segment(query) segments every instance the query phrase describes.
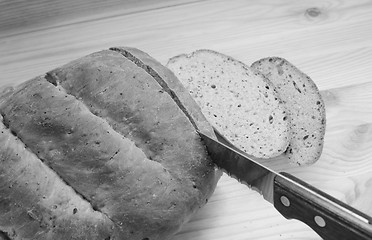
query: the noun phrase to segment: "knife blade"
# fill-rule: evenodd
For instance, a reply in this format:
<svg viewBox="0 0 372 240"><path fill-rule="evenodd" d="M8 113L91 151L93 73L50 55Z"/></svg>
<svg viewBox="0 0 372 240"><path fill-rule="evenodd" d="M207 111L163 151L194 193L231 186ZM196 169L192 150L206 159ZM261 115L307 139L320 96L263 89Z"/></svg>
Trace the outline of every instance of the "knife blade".
<svg viewBox="0 0 372 240"><path fill-rule="evenodd" d="M223 143L208 136L199 131L199 134L204 142L212 159L215 164L229 175L263 195L264 199L273 204L276 210L287 219L296 219L306 224L310 227L322 238L328 240L334 240L347 239L354 240L358 239L367 240L372 240L372 218L301 180L288 173L282 172L276 172L259 163L259 159L249 155L235 148L230 144Z"/></svg>

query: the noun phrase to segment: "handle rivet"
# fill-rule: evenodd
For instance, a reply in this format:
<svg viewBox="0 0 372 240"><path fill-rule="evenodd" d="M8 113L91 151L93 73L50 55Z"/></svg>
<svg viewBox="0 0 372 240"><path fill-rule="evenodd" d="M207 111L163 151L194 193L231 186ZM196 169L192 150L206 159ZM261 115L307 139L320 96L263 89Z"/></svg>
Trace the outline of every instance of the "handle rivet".
<svg viewBox="0 0 372 240"><path fill-rule="evenodd" d="M290 206L290 202L288 198L285 196L281 196L280 198L281 202L284 206L289 207Z"/></svg>
<svg viewBox="0 0 372 240"><path fill-rule="evenodd" d="M323 218L320 216L315 216L314 219L315 223L320 227L324 227L326 226L326 222L325 222L324 218Z"/></svg>

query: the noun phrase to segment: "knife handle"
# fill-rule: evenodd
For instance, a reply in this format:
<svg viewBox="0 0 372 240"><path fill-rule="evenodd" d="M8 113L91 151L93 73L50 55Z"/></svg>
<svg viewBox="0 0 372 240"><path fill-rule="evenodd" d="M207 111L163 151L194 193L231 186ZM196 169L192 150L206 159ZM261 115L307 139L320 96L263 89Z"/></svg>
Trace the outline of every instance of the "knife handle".
<svg viewBox="0 0 372 240"><path fill-rule="evenodd" d="M274 206L282 215L288 219L297 219L311 227L318 235L327 240L336 240L347 239L354 240L358 239L365 240L372 240L372 219L368 216L325 193L288 173L281 173L282 176L279 175L274 178Z"/></svg>

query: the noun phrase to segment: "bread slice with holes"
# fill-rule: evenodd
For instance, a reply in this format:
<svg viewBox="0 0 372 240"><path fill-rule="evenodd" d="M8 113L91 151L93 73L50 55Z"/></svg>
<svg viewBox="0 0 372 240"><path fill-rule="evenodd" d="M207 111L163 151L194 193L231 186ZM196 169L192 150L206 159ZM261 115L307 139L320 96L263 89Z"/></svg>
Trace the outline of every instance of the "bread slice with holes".
<svg viewBox="0 0 372 240"><path fill-rule="evenodd" d="M202 49L189 54L184 54L171 58L166 65L178 78L189 91L210 123L229 141L242 151L259 158L268 158L278 156L286 150L290 136L289 123L285 106L280 99L272 84L258 71L253 69L239 61L220 53L210 50Z"/></svg>
<svg viewBox="0 0 372 240"><path fill-rule="evenodd" d="M291 124L291 131L292 137L286 154L292 163L300 165L307 165L312 164L318 160L322 152L326 125L326 120L324 103L317 87L311 78L285 59L278 57L269 57L257 61L252 64L252 68L256 69L266 76L274 85L280 97L287 107Z"/></svg>

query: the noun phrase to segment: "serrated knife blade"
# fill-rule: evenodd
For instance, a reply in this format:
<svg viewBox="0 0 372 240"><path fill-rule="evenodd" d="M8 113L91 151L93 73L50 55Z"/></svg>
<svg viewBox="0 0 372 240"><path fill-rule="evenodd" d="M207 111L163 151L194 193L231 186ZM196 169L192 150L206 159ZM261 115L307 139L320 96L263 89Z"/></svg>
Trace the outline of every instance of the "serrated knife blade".
<svg viewBox="0 0 372 240"><path fill-rule="evenodd" d="M259 163L259 159L248 155L243 152L238 150L207 135L199 131L199 134L204 142L212 159L215 164L229 175L263 195L264 199L271 203L282 215L288 219L297 219L308 225L324 239L338 240L343 239L348 239L353 240L357 239L372 240L372 218L365 214L336 199L290 174L282 172L278 173Z"/></svg>

